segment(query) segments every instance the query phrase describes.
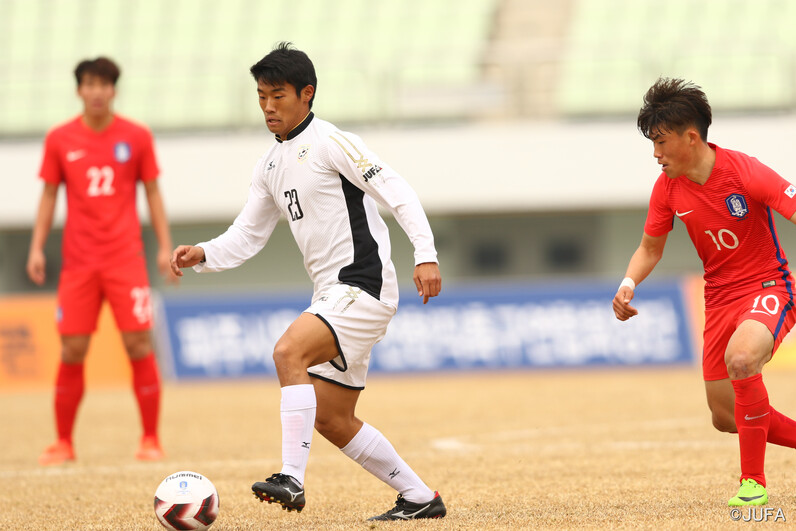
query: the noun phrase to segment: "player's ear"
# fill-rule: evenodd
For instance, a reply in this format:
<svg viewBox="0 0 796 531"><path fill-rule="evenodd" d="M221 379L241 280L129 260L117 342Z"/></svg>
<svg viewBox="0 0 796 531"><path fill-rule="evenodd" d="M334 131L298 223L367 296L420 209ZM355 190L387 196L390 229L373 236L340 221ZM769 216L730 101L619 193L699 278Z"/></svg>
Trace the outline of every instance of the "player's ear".
<svg viewBox="0 0 796 531"><path fill-rule="evenodd" d="M315 90L314 86L310 85L306 85L301 91L301 101L308 104L314 95Z"/></svg>

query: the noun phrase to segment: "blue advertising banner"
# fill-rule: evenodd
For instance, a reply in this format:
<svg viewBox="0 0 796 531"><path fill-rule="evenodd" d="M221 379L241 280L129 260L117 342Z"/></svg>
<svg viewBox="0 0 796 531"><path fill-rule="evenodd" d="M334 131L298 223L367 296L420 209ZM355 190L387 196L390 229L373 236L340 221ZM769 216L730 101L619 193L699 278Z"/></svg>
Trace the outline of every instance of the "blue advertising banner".
<svg viewBox="0 0 796 531"><path fill-rule="evenodd" d="M633 302L640 314L626 322L619 322L613 315L611 302L617 286L613 283L580 281L563 284L505 284L446 287L442 295L423 306L415 293L406 293L383 341L373 349L370 372L398 372L489 368L641 365L691 363L695 352L680 280L644 282ZM171 356L172 374L178 378L229 377L275 374L272 353L275 343L289 325L309 304L309 294L290 296L262 295L183 297L165 297L162 302Z"/></svg>

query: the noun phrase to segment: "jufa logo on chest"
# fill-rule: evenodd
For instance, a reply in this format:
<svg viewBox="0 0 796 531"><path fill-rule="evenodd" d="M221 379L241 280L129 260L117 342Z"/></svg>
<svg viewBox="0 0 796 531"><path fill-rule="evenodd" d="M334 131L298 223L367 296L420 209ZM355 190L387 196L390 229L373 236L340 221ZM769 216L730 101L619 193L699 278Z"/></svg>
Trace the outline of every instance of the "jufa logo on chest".
<svg viewBox="0 0 796 531"><path fill-rule="evenodd" d="M744 196L740 194L732 194L725 199L726 205L731 215L740 219L743 219L748 213L748 207Z"/></svg>

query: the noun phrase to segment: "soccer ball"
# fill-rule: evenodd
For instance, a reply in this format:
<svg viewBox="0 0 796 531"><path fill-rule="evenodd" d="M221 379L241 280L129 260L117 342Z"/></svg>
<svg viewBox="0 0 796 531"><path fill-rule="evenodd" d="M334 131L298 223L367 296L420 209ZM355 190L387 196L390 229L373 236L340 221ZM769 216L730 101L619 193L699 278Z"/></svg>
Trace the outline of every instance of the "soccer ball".
<svg viewBox="0 0 796 531"><path fill-rule="evenodd" d="M219 508L219 499L217 491L211 481L200 474L190 471L181 471L170 475L161 482L156 491L154 499L154 510L159 521L165 528L173 531L182 530L186 531L195 530L201 531L208 529L218 516Z"/></svg>

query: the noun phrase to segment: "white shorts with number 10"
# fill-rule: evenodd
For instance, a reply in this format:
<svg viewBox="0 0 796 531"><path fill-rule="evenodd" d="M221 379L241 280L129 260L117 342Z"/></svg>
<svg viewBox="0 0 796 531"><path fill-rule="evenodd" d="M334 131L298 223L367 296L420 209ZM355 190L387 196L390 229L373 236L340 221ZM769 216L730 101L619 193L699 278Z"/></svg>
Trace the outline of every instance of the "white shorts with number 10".
<svg viewBox="0 0 796 531"><path fill-rule="evenodd" d="M310 367L308 371L311 376L348 388L358 390L364 390L371 352L374 345L384 337L389 323L396 311L395 307L381 302L359 288L344 284L338 284L331 287L316 300L305 312L316 315L328 326L335 338L339 355L331 361Z"/></svg>

